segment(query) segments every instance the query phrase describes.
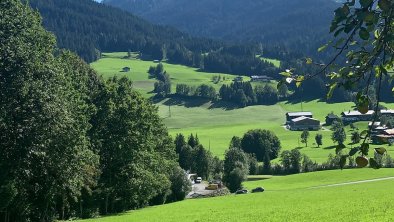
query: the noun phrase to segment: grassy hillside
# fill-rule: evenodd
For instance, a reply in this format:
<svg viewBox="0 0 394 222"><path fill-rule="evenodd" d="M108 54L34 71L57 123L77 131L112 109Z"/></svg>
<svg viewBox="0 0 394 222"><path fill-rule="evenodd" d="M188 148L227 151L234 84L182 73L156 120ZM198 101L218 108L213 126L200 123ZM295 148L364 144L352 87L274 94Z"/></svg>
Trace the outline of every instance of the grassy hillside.
<svg viewBox="0 0 394 222"><path fill-rule="evenodd" d="M132 80L136 89L145 96L148 97L153 96L149 94L153 89L155 79L149 79L147 72L150 66L154 66L158 65L152 61L145 61L138 59L136 54L132 54L131 59L124 58L128 54L125 52L119 52L117 53L103 53L102 59L92 63L90 65L100 73L104 77L110 77L115 75L120 76L127 76ZM176 84L182 84L195 85L208 84L214 86L218 91L222 84L230 84L235 76L221 73L213 73L199 72L198 69L181 65L177 65L166 63L164 63L164 68L171 77L172 85L172 91L175 92ZM212 81L212 76L220 76L226 79L218 84L214 84ZM123 67L130 67L131 71L126 73L121 71ZM247 80L248 80L248 77L243 77Z"/></svg>
<svg viewBox="0 0 394 222"><path fill-rule="evenodd" d="M157 221L163 222L192 221L243 221L247 222L252 221L394 221L394 203L390 194L394 192L393 179L327 187L323 187L326 185L380 178L394 177L394 170L390 169L373 170L369 169L356 169L354 170L332 171L319 172L280 177L275 177L271 179L245 183L247 187L263 186L266 190L264 193L237 195L206 199L188 200L166 205L153 207L99 219L85 220L86 221L110 222Z"/></svg>
<svg viewBox="0 0 394 222"><path fill-rule="evenodd" d="M333 112L338 115L343 111L351 110L354 103L329 104L315 100L299 103L282 102L271 106L253 106L242 108L236 108L231 104L223 102L212 103L203 99L183 100L173 98L156 101L159 108L159 112L170 132L174 136L178 133L183 133L184 135L197 134L201 142L205 147L210 149L213 154L222 158L233 136L242 136L247 130L260 128L271 130L280 138L284 150L298 148L304 153L317 162L324 162L329 154L334 152L335 145L331 139L331 132L327 129L318 132L323 135L323 146L319 149L314 145L316 132L311 132L308 147L298 141L302 132L287 131L282 125L285 121L285 113L289 111L311 111L317 119L324 122L326 114ZM157 64L151 61L144 61L137 59L135 53L131 59L122 59L127 53L107 53L98 61L90 65L106 78L115 75L121 76L125 75L133 80L136 89L148 98L153 95L148 93L153 90L154 79L148 79L147 71L149 67ZM171 75L173 89L177 83L183 83L191 85L209 84L219 89L222 84L229 84L234 77L233 75L200 72L193 68L165 63L164 68ZM215 85L211 80L214 75L220 75L227 79ZM120 72L124 66L131 67L131 71L127 73ZM355 125L361 129L366 127L367 123L359 123ZM347 128L348 142L350 143L351 128ZM388 147L389 153L394 154L394 147ZM394 105L384 104L390 108Z"/></svg>

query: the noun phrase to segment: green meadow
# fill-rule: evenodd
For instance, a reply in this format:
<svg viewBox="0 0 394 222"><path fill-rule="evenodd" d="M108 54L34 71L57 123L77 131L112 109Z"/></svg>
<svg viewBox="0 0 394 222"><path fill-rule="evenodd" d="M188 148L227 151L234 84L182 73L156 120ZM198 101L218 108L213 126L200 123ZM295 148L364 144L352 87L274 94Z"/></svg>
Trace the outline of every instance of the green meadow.
<svg viewBox="0 0 394 222"><path fill-rule="evenodd" d="M283 126L285 119L285 113L291 111L311 111L317 119L324 122L326 114L333 112L338 115L342 112L352 109L353 103L343 103L329 104L316 100L297 103L282 102L271 106L253 106L242 108L235 107L231 104L220 102L213 103L209 101L198 99L185 99L169 98L154 102L158 107L160 115L168 128L170 134L174 136L179 133L186 135L197 134L201 143L215 155L222 158L233 136L241 136L249 130L258 128L272 130L281 140L283 150L298 148L302 153L306 154L313 160L321 163L325 161L330 153L334 153L335 145L331 139L331 132L328 127L316 132L310 132L308 147L300 142L301 132L286 130ZM102 59L90 65L106 78L113 76L126 76L132 80L136 89L146 97L152 97L150 93L153 89L154 79L148 79L148 67L158 65L152 61L144 61L137 58L136 54L132 54L131 58L125 59L126 52L119 53L104 53ZM224 84L229 84L235 75L201 72L194 68L180 65L169 64L164 62L164 68L169 73L172 80L173 92L177 83L192 85L209 84L218 89ZM323 134L323 146L317 149L314 138L317 133ZM212 83L212 77L220 75L225 80L217 84ZM347 144L352 147L350 140L351 129L347 126ZM362 131L367 125L366 121L355 125ZM120 72L124 66L130 67L131 71L126 73ZM390 154L394 154L394 147L386 147ZM389 107L394 107L392 104L384 104Z"/></svg>
<svg viewBox="0 0 394 222"><path fill-rule="evenodd" d="M251 193L243 195L232 195L214 198L187 200L175 203L159 206L150 207L113 216L93 219L83 221L114 222L154 221L167 222L181 222L213 221L218 222L237 221L328 221L388 221L394 221L394 202L392 196L394 189L394 173L394 169L382 169L378 170L366 169L354 169L339 171L327 171L285 176L276 176L269 179L250 182L243 184L248 188L263 186L266 191L262 193ZM373 182L364 180L378 179ZM353 184L345 184L349 182L356 182Z"/></svg>
<svg viewBox="0 0 394 222"><path fill-rule="evenodd" d="M137 58L137 54L133 53L132 54L131 58L124 58L128 54L125 52L119 52L115 53L103 53L102 58L95 62L91 63L91 67L98 71L99 74L106 78L114 76L118 76L120 77L125 76L132 80L135 88L138 91L146 97L152 96L150 93L154 87L155 79L149 79L147 72L150 66L155 66L159 64L152 61L145 61ZM184 84L196 86L203 84L207 84L213 86L218 90L222 85L231 83L235 76L221 73L214 73L200 72L197 68L187 67L187 66L171 64L163 62L164 68L170 76L172 84L172 91L175 92L176 84ZM220 75L224 80L217 84L212 83L212 77ZM131 72L122 72L122 67L131 67ZM249 79L248 77L244 76L245 81Z"/></svg>
<svg viewBox="0 0 394 222"><path fill-rule="evenodd" d="M275 64L273 65L279 68L281 64L280 60L275 59L265 58L262 57L261 59L267 62L269 62L273 64Z"/></svg>

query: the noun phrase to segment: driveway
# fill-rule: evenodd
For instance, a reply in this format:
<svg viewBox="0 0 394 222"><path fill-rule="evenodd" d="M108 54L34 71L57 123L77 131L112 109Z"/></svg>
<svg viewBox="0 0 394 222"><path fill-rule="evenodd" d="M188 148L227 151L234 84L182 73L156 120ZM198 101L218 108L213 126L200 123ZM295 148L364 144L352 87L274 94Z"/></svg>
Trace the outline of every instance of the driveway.
<svg viewBox="0 0 394 222"><path fill-rule="evenodd" d="M188 198L192 198L199 195L204 196L208 195L214 192L215 191L209 190L205 190L205 188L208 184L207 183L203 181L202 183L197 183L192 185L192 191L185 197Z"/></svg>

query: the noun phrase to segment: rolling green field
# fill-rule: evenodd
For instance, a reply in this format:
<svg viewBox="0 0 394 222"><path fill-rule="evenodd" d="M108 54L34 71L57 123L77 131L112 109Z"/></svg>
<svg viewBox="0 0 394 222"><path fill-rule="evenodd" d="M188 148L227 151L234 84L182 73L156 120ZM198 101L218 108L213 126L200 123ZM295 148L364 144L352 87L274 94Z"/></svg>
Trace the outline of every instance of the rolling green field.
<svg viewBox="0 0 394 222"><path fill-rule="evenodd" d="M102 57L103 58L95 62L91 63L91 67L98 71L99 74L106 78L114 76L125 76L132 80L135 88L146 97L153 96L150 93L154 87L155 79L149 79L147 72L150 66L155 66L159 64L152 61L139 60L134 52L130 59L124 58L127 54L126 52L118 52L116 53L103 53ZM164 68L170 76L172 84L172 91L175 92L176 84L184 84L196 86L203 84L207 84L213 86L218 90L222 85L231 83L235 76L221 73L213 73L201 72L197 69L181 65L176 65L163 62ZM226 79L215 85L212 81L212 76L220 76ZM122 72L122 67L131 67L131 72ZM249 80L249 77L244 76L244 80Z"/></svg>
<svg viewBox="0 0 394 222"><path fill-rule="evenodd" d="M270 106L253 106L242 108L237 108L230 104L223 102L214 103L204 100L195 99L191 100L181 100L174 98L155 101L159 109L159 113L169 130L170 134L174 136L178 133L183 133L184 135L197 134L201 143L215 155L222 158L233 136L241 136L249 130L258 128L272 130L278 136L282 143L282 149L287 150L298 148L303 153L307 154L311 159L320 163L325 161L330 153L334 153L334 144L331 139L331 132L327 129L319 131L323 136L323 146L318 149L314 143L314 138L317 132L310 132L310 137L308 147L299 142L301 133L287 130L282 126L285 121L285 113L289 111L311 111L317 119L324 122L326 114L333 112L338 115L343 111L351 110L354 103L345 103L329 104L315 100L301 103L294 103L283 102ZM154 79L149 79L147 72L149 66L156 65L153 61L143 61L136 58L136 54L132 54L132 58L128 59L123 58L128 53L123 52L119 53L104 53L102 59L90 65L106 78L116 75L121 76L125 75L132 80L136 89L147 97L153 96L149 92L153 90ZM209 84L219 89L221 85L230 83L234 76L225 74L199 72L197 69L179 65L164 63L164 68L171 75L173 89L177 83L184 83L190 85ZM225 81L215 84L211 81L212 77L218 75L225 77ZM131 72L122 73L121 69L126 66L131 67ZM355 125L362 130L366 127L367 123L359 123ZM389 153L394 154L394 147L387 147ZM350 144L350 128L347 128L348 142ZM394 107L392 104L384 104L389 107Z"/></svg>
<svg viewBox="0 0 394 222"><path fill-rule="evenodd" d="M354 169L339 171L327 171L287 176L275 177L265 180L246 182L244 186L251 188L262 186L267 190L262 193L252 193L244 195L232 195L214 198L189 200L160 206L150 207L141 210L131 211L121 214L98 219L84 220L89 221L107 222L146 221L175 222L180 221L184 222L211 221L219 222L232 221L238 222L261 221L380 221L394 221L394 202L392 196L394 189L394 179L389 177L394 177L394 169L388 169L375 170L369 169ZM382 178L384 180L370 181L352 184L341 184L348 182L368 180Z"/></svg>

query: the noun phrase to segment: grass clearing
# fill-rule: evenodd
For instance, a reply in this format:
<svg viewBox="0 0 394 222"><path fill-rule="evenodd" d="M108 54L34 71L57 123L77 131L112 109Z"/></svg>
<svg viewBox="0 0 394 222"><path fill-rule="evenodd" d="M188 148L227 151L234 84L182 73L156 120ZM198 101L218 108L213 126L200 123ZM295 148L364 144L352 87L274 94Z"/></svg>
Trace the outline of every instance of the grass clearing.
<svg viewBox="0 0 394 222"><path fill-rule="evenodd" d="M101 59L95 62L91 63L92 68L98 71L105 79L114 76L125 76L132 80L136 89L146 97L151 97L150 91L153 91L155 79L149 79L147 72L150 66L155 66L159 64L152 61L139 60L137 54L133 53L131 54L131 58L124 58L127 56L127 52L117 52L115 53L104 53ZM222 85L231 83L235 76L222 73L214 73L200 72L197 68L187 67L187 66L171 64L163 62L164 68L170 76L172 83L172 92L175 92L176 84L185 84L193 86L197 86L203 84L207 84L212 86L219 90ZM220 75L224 80L217 84L212 83L212 77ZM122 67L131 67L131 72L122 72ZM249 80L249 77L244 76L244 80Z"/></svg>
<svg viewBox="0 0 394 222"><path fill-rule="evenodd" d="M281 64L281 61L279 60L270 58L264 57L261 55L256 55L256 58L260 58L263 61L271 63L276 67L279 68Z"/></svg>
<svg viewBox="0 0 394 222"><path fill-rule="evenodd" d="M383 177L394 176L394 169L373 170L369 169L356 169L351 170L318 172L280 177L260 181L250 182L248 186L252 183L258 183L267 190L263 193L240 195L232 195L221 197L204 199L188 200L171 204L146 208L141 210L131 211L119 215L83 221L115 222L152 221L168 222L187 221L234 221L238 222L261 221L394 221L394 202L390 194L394 192L394 180L388 180L331 187L325 187L314 189L308 189L312 186L363 180Z"/></svg>

